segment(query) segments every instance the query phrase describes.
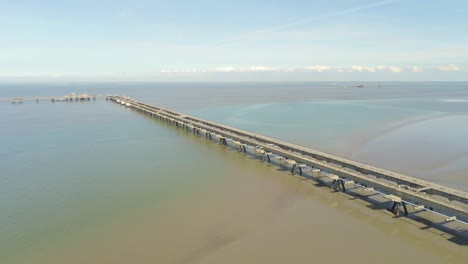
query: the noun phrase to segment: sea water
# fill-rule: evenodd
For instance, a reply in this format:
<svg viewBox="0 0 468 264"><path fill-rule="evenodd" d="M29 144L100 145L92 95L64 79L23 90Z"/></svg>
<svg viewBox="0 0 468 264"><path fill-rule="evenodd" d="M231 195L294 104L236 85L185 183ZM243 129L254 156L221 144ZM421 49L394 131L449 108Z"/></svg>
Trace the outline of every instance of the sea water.
<svg viewBox="0 0 468 264"><path fill-rule="evenodd" d="M250 167L249 171L259 174L271 173L251 165L249 160L232 160L233 156L221 148L123 107L99 99L95 101L75 102L26 101L22 104L0 103L0 263L17 262L23 256L37 254L43 244L52 250L64 241L79 240L83 234L104 229L117 219L122 219L173 200L225 180L224 170L230 171L235 176L239 167ZM127 95L139 100L320 150L326 152L462 189L468 190L468 140L468 83L385 83L378 87L356 88L350 84L310 83L206 83L108 84L4 84L0 86L0 97L32 97L65 95L69 93L110 94Z"/></svg>

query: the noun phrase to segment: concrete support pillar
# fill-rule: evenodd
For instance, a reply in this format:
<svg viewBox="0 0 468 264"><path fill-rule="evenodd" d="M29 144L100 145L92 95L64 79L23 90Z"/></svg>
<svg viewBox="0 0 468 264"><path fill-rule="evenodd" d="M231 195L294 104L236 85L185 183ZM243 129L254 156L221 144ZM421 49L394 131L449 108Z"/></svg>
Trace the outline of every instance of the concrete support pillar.
<svg viewBox="0 0 468 264"><path fill-rule="evenodd" d="M408 214L408 210L405 202L403 201L397 202L399 201L394 201L392 207L387 209L388 210L394 214L395 216L399 216L400 212L400 206L403 207L404 211L404 215L407 216Z"/></svg>
<svg viewBox="0 0 468 264"><path fill-rule="evenodd" d="M345 192L346 192L345 184L344 183L343 179L342 179L335 175L332 175L331 178L333 179L332 183L330 187L331 188L336 191L339 191L341 186L342 191Z"/></svg>
<svg viewBox="0 0 468 264"><path fill-rule="evenodd" d="M296 164L295 163L292 167L291 172L293 176L295 173Z"/></svg>
<svg viewBox="0 0 468 264"><path fill-rule="evenodd" d="M269 164L271 161L270 157L268 153L264 152L262 155L262 162L266 160Z"/></svg>
<svg viewBox="0 0 468 264"><path fill-rule="evenodd" d="M392 212L395 216L399 216L400 212L400 206L402 206L403 207L405 216L409 215L408 214L408 211L406 205L406 204L400 197L393 195L385 195L384 198L388 199L393 203L392 207L387 209L388 211Z"/></svg>

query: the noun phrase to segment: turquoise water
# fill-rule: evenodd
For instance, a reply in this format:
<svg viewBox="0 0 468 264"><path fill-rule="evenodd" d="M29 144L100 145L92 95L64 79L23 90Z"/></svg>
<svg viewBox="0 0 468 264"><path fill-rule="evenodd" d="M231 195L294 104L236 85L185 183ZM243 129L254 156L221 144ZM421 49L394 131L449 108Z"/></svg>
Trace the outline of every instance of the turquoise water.
<svg viewBox="0 0 468 264"><path fill-rule="evenodd" d="M211 107L191 112L195 115L247 130L256 132L362 162L468 191L468 163L464 162L468 159L468 142L465 137L468 133L468 92L456 96L439 94L405 98L403 93L400 98L376 98L364 99L344 98L339 100L322 98L305 101L266 103Z"/></svg>
<svg viewBox="0 0 468 264"><path fill-rule="evenodd" d="M351 137L383 124L402 119L408 116L424 114L424 112L411 109L402 109L396 108L391 111L375 102L369 102L361 100L325 100L321 99L307 102L280 103L233 106L212 108L194 112L194 114L205 118L263 134L334 153L340 153L354 146Z"/></svg>
<svg viewBox="0 0 468 264"><path fill-rule="evenodd" d="M231 164L223 158L222 150L201 140L122 107L100 100L77 103L26 102L22 105L0 102L0 119L2 123L0 131L0 261L23 254L39 243L46 241L57 241L79 235L82 230L99 229L116 219L123 218L148 206L153 207L219 180L219 174ZM327 83L223 84L169 84L48 84L0 85L0 97L63 95L71 92L97 94L125 94L146 102L171 108L205 118L350 158L462 189L468 189L468 140L468 83L388 83L379 88L349 88L344 84L332 85Z"/></svg>

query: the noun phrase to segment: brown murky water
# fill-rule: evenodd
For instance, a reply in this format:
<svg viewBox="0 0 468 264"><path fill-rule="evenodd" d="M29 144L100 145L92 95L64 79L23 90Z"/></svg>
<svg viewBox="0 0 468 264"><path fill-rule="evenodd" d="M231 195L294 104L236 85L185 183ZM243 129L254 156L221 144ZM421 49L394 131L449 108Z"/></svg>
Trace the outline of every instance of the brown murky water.
<svg viewBox="0 0 468 264"><path fill-rule="evenodd" d="M205 171L213 180L208 184L182 194L177 198L157 206L148 205L137 209L129 216L115 220L99 230L87 230L55 245L40 244L20 259L25 263L286 263L338 263L344 261L354 263L393 263L398 260L407 263L467 263L468 249L448 241L449 237L435 230L420 230L424 227L405 218L395 219L389 212L369 209L366 203L341 193L332 193L328 188L317 186L311 182L232 151L226 150L216 144L210 144L209 148L216 154L223 154L223 160L213 160L218 164ZM186 177L197 177L196 173Z"/></svg>

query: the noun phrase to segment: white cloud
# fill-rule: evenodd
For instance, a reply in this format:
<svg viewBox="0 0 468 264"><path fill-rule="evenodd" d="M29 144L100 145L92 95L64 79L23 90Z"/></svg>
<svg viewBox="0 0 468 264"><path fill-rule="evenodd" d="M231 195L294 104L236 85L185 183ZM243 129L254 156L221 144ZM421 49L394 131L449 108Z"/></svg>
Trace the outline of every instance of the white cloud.
<svg viewBox="0 0 468 264"><path fill-rule="evenodd" d="M245 33L236 37L219 42L216 44L221 44L237 42L248 40L257 39L266 33L270 33L284 30L290 28L299 26L305 24L311 23L315 21L321 21L328 20L333 18L347 15L366 10L380 7L398 2L400 0L381 0L383 1L374 2L364 5L362 5L342 10L338 10L334 12L308 17L298 20L286 23L279 24L275 26Z"/></svg>
<svg viewBox="0 0 468 264"><path fill-rule="evenodd" d="M394 66L390 66L392 67L389 67L389 70L394 73L399 73L403 71L403 69L399 67Z"/></svg>
<svg viewBox="0 0 468 264"><path fill-rule="evenodd" d="M332 70L332 67L328 66L318 65L314 65L316 66L311 66L304 68L307 70L308 70L316 72L321 72L328 71Z"/></svg>
<svg viewBox="0 0 468 264"><path fill-rule="evenodd" d="M375 68L379 71L384 71L389 67L385 66L384 66L380 65L382 66L378 66Z"/></svg>
<svg viewBox="0 0 468 264"><path fill-rule="evenodd" d="M394 66L386 66L382 65L376 66L367 66L355 65L350 68L349 72L366 72L370 73L383 72L390 71L388 72L399 73L403 71L404 70L400 67Z"/></svg>
<svg viewBox="0 0 468 264"><path fill-rule="evenodd" d="M215 71L218 72L234 72L237 70L233 67L229 66L228 67L224 67L216 68Z"/></svg>
<svg viewBox="0 0 468 264"><path fill-rule="evenodd" d="M358 66L354 65L356 66L352 66L350 70L352 72L375 72L378 70L374 67L364 66Z"/></svg>
<svg viewBox="0 0 468 264"><path fill-rule="evenodd" d="M276 68L261 66L252 66L246 69L241 69L241 71L254 72L260 72L273 71L277 71L277 69Z"/></svg>
<svg viewBox="0 0 468 264"><path fill-rule="evenodd" d="M278 72L288 73L295 72L309 72L322 73L326 72L347 73L400 73L407 71L414 73L419 73L425 70L420 66L388 66L382 65L376 66L360 65L356 65L345 67L322 65L318 64L313 66L301 67L276 67L256 65L257 66L242 66L244 67L230 66L219 67L212 69L167 69L159 70L159 73L171 74L182 73L247 73ZM443 65L433 69L437 69L441 71L458 71L462 69L458 66L453 64Z"/></svg>
<svg viewBox="0 0 468 264"><path fill-rule="evenodd" d="M449 64L447 65L443 65L439 67L439 70L442 71L459 71L460 69L460 67L454 64Z"/></svg>
<svg viewBox="0 0 468 264"><path fill-rule="evenodd" d="M245 72L265 72L284 71L281 69L272 67L262 66L258 66L240 67L236 67L229 66L225 67L220 67L215 69L214 71L217 72Z"/></svg>

